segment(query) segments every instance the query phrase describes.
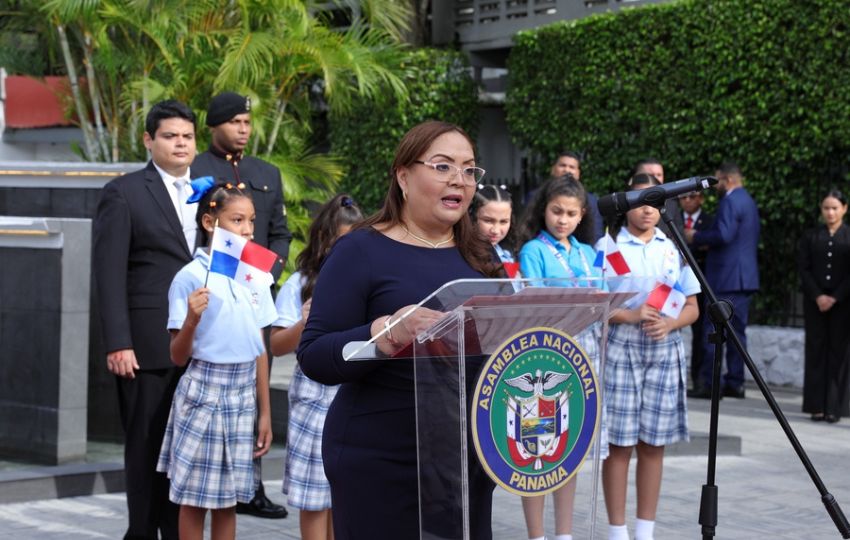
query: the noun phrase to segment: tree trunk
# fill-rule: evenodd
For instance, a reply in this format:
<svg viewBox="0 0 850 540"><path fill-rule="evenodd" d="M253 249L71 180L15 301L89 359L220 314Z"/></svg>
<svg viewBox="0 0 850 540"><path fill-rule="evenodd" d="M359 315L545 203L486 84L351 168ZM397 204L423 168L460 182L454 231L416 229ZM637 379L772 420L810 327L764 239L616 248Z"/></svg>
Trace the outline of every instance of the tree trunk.
<svg viewBox="0 0 850 540"><path fill-rule="evenodd" d="M77 74L71 53L66 33L63 25L59 24L57 28L60 40L63 56L65 61L76 109L83 135L87 160L96 161L98 157L98 151L91 126L88 121L87 110L81 96Z"/></svg>
<svg viewBox="0 0 850 540"><path fill-rule="evenodd" d="M428 16L427 16L430 0L409 0L410 9L409 12L409 27L403 36L404 41L416 47L420 47L428 45L429 25Z"/></svg>
<svg viewBox="0 0 850 540"><path fill-rule="evenodd" d="M258 155L260 140L259 136L255 136L253 142L252 149L250 154L255 156Z"/></svg>
<svg viewBox="0 0 850 540"><path fill-rule="evenodd" d="M143 73L142 101L142 112L146 115L149 110L150 106L148 92L148 88L149 68L146 66ZM147 161L151 159L151 154L149 150L146 150ZM142 129L146 129L146 125L145 127Z"/></svg>
<svg viewBox="0 0 850 540"><path fill-rule="evenodd" d="M131 103L131 108L129 132L129 140L131 152L134 154L138 149L138 128L139 122L137 114L138 110L137 102L134 98Z"/></svg>
<svg viewBox="0 0 850 540"><path fill-rule="evenodd" d="M117 122L113 125L112 132L111 142L112 148L112 162L116 164L119 160L120 155L119 152L118 139L119 131Z"/></svg>
<svg viewBox="0 0 850 540"><path fill-rule="evenodd" d="M276 112L273 127L269 137L266 153L267 156L271 155L275 144L287 105L286 101L282 100L278 100L276 106Z"/></svg>
<svg viewBox="0 0 850 540"><path fill-rule="evenodd" d="M107 141L107 134L104 129L102 121L99 92L97 87L91 51L92 42L90 33L84 30L84 62L88 83L88 87L94 116L94 120L100 151L105 161L110 162L110 154Z"/></svg>

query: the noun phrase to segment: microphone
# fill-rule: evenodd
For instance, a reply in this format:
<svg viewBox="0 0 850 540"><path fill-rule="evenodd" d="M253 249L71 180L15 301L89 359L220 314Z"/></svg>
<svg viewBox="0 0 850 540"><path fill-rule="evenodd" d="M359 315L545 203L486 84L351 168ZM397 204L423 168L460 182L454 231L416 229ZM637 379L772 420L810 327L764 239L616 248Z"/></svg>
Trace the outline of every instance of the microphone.
<svg viewBox="0 0 850 540"><path fill-rule="evenodd" d="M613 193L599 198L597 203L598 209L603 216L614 216L626 213L628 210L642 206L652 206L660 209L666 200L684 194L696 191L701 191L715 185L719 181L714 177L707 176L703 177L694 177L653 186L640 190Z"/></svg>

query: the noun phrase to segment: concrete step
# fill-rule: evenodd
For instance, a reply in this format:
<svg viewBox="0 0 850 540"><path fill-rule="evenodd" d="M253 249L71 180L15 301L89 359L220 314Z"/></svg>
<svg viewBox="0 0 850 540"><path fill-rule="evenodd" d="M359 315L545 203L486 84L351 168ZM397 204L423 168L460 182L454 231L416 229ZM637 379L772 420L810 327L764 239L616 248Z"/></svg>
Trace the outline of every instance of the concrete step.
<svg viewBox="0 0 850 540"><path fill-rule="evenodd" d="M125 491L123 463L123 445L118 444L100 443L111 447L114 457L104 461L62 465L25 468L0 471L0 504L69 497L84 496ZM278 480L282 479L285 448L280 445L273 445L272 449L263 459L263 480Z"/></svg>
<svg viewBox="0 0 850 540"><path fill-rule="evenodd" d="M125 491L122 456L123 446L119 444L111 444L111 451L113 456L105 461L55 466L34 467L0 471L0 504L69 497L121 492ZM708 434L691 434L691 442L671 445L665 451L665 456L694 456L707 455L708 443ZM274 444L268 455L263 458L263 479L269 481L282 479L285 449L281 444ZM718 442L718 456L741 456L741 438L736 436L720 436ZM101 447L110 445L107 443L99 443Z"/></svg>
<svg viewBox="0 0 850 540"><path fill-rule="evenodd" d="M123 444L89 440L86 462L51 466L42 466L10 461L0 461L0 504L37 500L120 492L125 491L123 464ZM272 412L272 427L275 442L268 455L263 458L263 480L281 480L283 472L288 413L288 389L296 361L293 354L275 358L270 379L270 397Z"/></svg>

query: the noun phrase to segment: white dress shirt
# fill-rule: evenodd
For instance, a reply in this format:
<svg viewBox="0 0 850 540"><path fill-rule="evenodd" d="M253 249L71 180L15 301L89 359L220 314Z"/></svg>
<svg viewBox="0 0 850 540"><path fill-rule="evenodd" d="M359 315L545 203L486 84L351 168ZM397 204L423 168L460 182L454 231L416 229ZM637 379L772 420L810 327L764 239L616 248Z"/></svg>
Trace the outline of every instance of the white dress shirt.
<svg viewBox="0 0 850 540"><path fill-rule="evenodd" d="M696 225L698 218L701 213L701 208L692 214L688 214L688 213L683 211L682 213L683 217L683 224L687 223L687 220L689 216L691 217L692 221L692 227Z"/></svg>
<svg viewBox="0 0 850 540"><path fill-rule="evenodd" d="M184 236L186 240L188 248L190 252L194 251L197 232L196 217L198 203L186 203L186 201L192 194L192 190L189 184L190 180L190 171L188 167L185 174L179 178L171 175L163 170L154 161L154 166L160 175L165 186L170 196L179 220L182 226ZM183 186L178 188L178 181Z"/></svg>

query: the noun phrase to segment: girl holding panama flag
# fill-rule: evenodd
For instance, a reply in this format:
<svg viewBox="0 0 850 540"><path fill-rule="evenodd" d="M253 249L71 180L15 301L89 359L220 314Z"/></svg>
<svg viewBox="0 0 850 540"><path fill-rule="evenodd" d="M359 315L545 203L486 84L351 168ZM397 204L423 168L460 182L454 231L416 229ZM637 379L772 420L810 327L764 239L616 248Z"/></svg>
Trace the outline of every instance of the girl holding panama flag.
<svg viewBox="0 0 850 540"><path fill-rule="evenodd" d="M237 501L248 502L253 498L256 486L252 459L267 453L272 440L267 361L262 330L277 318L269 287L271 277L269 273L277 255L251 242L255 214L252 200L242 186L229 184L215 185L211 176L192 181L194 194L188 202L199 202L196 220L204 242L212 233L211 252L199 247L193 260L176 274L170 289L168 328L171 333L171 359L178 366L188 366L176 389L157 467L158 471L167 473L170 480L170 500L180 505L179 528L180 539L202 539L206 512L212 510L212 538L235 538ZM254 420L258 408L258 438L254 446Z"/></svg>
<svg viewBox="0 0 850 540"><path fill-rule="evenodd" d="M649 206L631 209L625 216L625 227L621 225L614 232L618 250L632 275L655 278L647 283L657 283L651 291L644 291L643 303L630 309L623 309L611 315L605 371L605 399L608 414L609 454L603 465L603 486L609 521L609 540L629 540L625 512L629 461L634 450L637 454L637 516L634 539L652 540L661 483L664 446L688 438L686 395L686 361L679 329L692 323L699 316L696 295L700 289L692 270L683 263L673 243L656 226L660 218L659 210ZM638 173L630 182L630 190L644 189L659 183L653 176ZM606 247L608 239L604 237L597 244L609 256L613 251Z"/></svg>

